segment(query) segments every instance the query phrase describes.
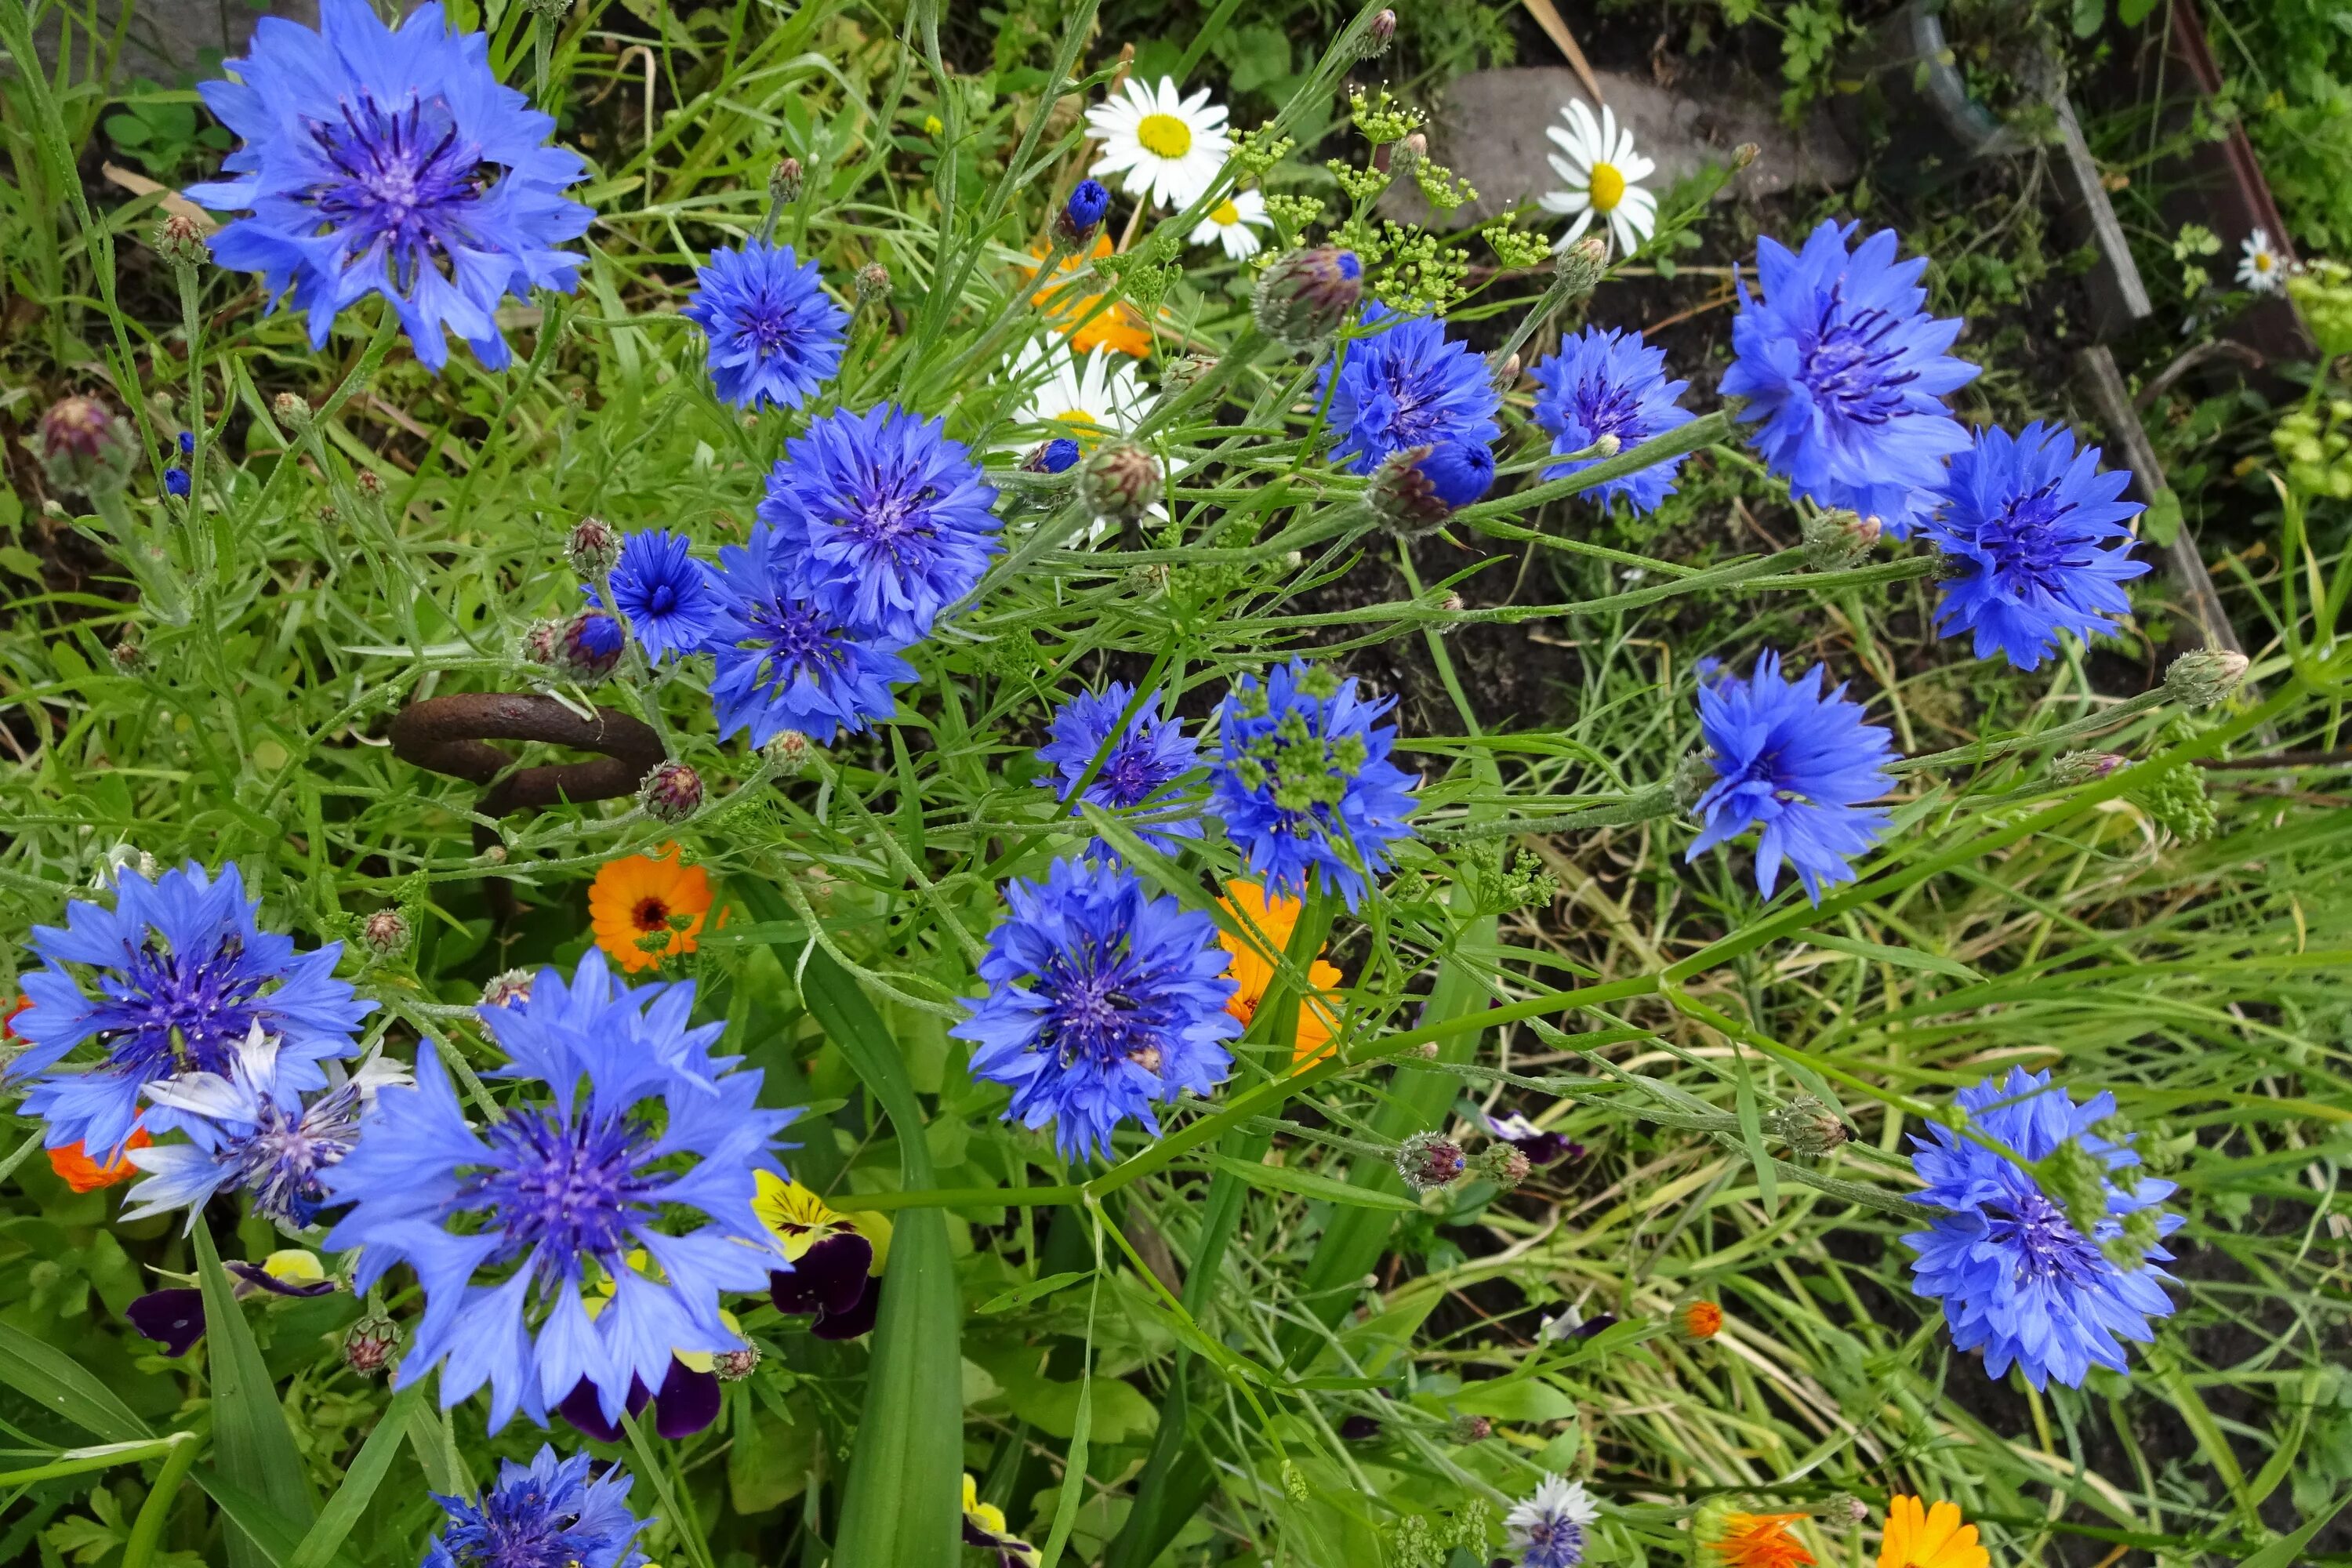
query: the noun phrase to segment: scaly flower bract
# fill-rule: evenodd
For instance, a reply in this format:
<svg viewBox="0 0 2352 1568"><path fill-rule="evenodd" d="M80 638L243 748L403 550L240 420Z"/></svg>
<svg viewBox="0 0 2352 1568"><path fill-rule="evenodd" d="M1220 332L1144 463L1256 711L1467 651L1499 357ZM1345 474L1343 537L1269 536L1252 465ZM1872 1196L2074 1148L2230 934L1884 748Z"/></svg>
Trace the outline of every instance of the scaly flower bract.
<svg viewBox="0 0 2352 1568"><path fill-rule="evenodd" d="M644 530L626 536L609 580L614 607L625 616L649 658L698 652L728 624L724 599L711 584L709 569L691 556L689 542L681 535L663 530Z"/></svg>
<svg viewBox="0 0 2352 1568"><path fill-rule="evenodd" d="M1972 446L1951 459L1943 508L1927 526L1927 536L1943 553L1972 571L1943 580L1937 620L1939 635L1971 632L1976 658L1988 658L1997 650L2017 668L2032 670L2057 649L2063 631L2084 639L2116 628L2113 617L2128 613L2130 601L2120 584L2149 571L2148 563L2131 559L2132 538L2125 525L2144 508L2120 499L2130 479L2126 471L2100 471L2098 447L2078 448L2072 432L2036 422L2015 437L1995 426L1979 432Z"/></svg>
<svg viewBox="0 0 2352 1568"><path fill-rule="evenodd" d="M1150 895L1134 871L1119 863L1087 864L1057 859L1041 883L1014 879L1005 889L1011 912L995 927L978 969L988 993L950 1034L972 1043L971 1074L1013 1087L1009 1115L1033 1129L1053 1121L1057 1147L1066 1160L1107 1153L1117 1125L1133 1120L1157 1137L1154 1103L1169 1103L1185 1089L1205 1095L1228 1074L1232 1057L1222 1043L1240 1031L1223 1007L1232 989L1213 922L1204 914L1184 910L1173 897Z"/></svg>
<svg viewBox="0 0 2352 1568"><path fill-rule="evenodd" d="M626 1506L634 1479L616 1467L591 1480L591 1458L583 1454L562 1458L545 1444L528 1466L503 1459L497 1485L485 1489L478 1502L433 1493L448 1518L443 1529L429 1543L422 1568L637 1568L648 1561L633 1544L644 1523Z"/></svg>
<svg viewBox="0 0 2352 1568"><path fill-rule="evenodd" d="M356 1141L362 1119L382 1088L407 1082L406 1069L396 1061L373 1055L349 1078L331 1063L328 1088L307 1098L280 1088L281 1040L255 1022L223 1072L200 1071L147 1083L144 1092L153 1103L180 1113L189 1141L131 1149L125 1157L147 1175L131 1190L122 1217L129 1221L185 1206L191 1228L205 1204L225 1189L250 1194L255 1213L291 1231L309 1226L325 1200L321 1173L345 1158Z"/></svg>
<svg viewBox="0 0 2352 1568"><path fill-rule="evenodd" d="M1490 447L1501 432L1494 417L1501 404L1485 360L1465 343L1447 340L1442 319L1402 316L1377 303L1362 311L1362 324L1374 330L1346 343L1344 363L1336 371L1327 363L1318 375L1318 396L1328 391L1328 423L1337 438L1330 457L1352 473L1368 474L1387 456L1402 448L1450 441Z"/></svg>
<svg viewBox="0 0 2352 1568"><path fill-rule="evenodd" d="M1622 451L1691 422L1696 416L1677 403L1689 383L1666 379L1664 351L1645 345L1640 333L1587 327L1564 341L1559 353L1537 363L1531 373L1538 389L1534 406L1535 421L1553 437L1552 450L1560 455L1585 450L1605 437L1615 437ZM1636 513L1651 512L1675 489L1674 479L1684 459L1677 458L1601 483L1584 494L1603 504L1622 495ZM1577 474L1602 459L1587 458L1548 464L1546 479Z"/></svg>
<svg viewBox="0 0 2352 1568"><path fill-rule="evenodd" d="M1367 889L1366 875L1387 868L1386 845L1412 834L1407 819L1418 806L1411 793L1413 779L1388 760L1395 737L1394 726L1374 726L1395 700L1364 700L1355 682L1297 660L1274 668L1264 682L1246 675L1231 689L1220 710L1220 759L1213 773L1212 807L1270 891L1284 897L1304 897L1310 871L1318 867L1353 910Z"/></svg>
<svg viewBox="0 0 2352 1568"><path fill-rule="evenodd" d="M1949 1212L1903 1241L1916 1252L1913 1291L1942 1302L1955 1348L1983 1353L1986 1373L1998 1379L2015 1363L2036 1390L2052 1381L2078 1387L2094 1365L2121 1373L2127 1363L2121 1340L2152 1341L2149 1321L2175 1310L2162 1286L2170 1277L2154 1265L2172 1256L2158 1245L2144 1249L2145 1266L2125 1270L2107 1257L2101 1245L2123 1235L2122 1217L2160 1203L2176 1186L2159 1179L2105 1180L2105 1218L2086 1237L2028 1168L1945 1127L1935 1126L1927 1138L1912 1137L1914 1167L1925 1184L1917 1198ZM2130 1147L2108 1142L2092 1130L2116 1114L2115 1097L2105 1090L2078 1106L2050 1077L2013 1067L2005 1078L1985 1081L1955 1096L1973 1129L2032 1163L2072 1141L2112 1173L2132 1170L2141 1160ZM2184 1222L2167 1214L2158 1221L2157 1235L2168 1235Z"/></svg>
<svg viewBox="0 0 2352 1568"><path fill-rule="evenodd" d="M283 1037L278 1082L288 1096L325 1086L322 1060L357 1053L352 1032L375 1005L356 1000L352 986L334 978L341 943L298 954L289 938L257 927L258 900L247 901L238 868L230 864L215 879L192 863L152 881L127 868L117 876L113 909L79 900L68 904L66 927L35 927L30 946L45 963L20 982L32 1005L11 1018L10 1028L27 1047L6 1068L7 1078L43 1072L86 1041L96 1041L106 1056L87 1071L43 1076L26 1091L22 1112L46 1119L45 1144L52 1148L79 1143L94 1157L110 1163L142 1117L142 1088L152 1081L191 1072L224 1072L254 1023ZM155 1107L143 1116L152 1135L182 1126L178 1112ZM77 970L93 970L98 997L86 994Z"/></svg>
<svg viewBox="0 0 2352 1568"><path fill-rule="evenodd" d="M1599 1512L1581 1482L1571 1481L1555 1474L1547 1474L1530 1497L1517 1503L1506 1517L1505 1524L1511 1549L1520 1556L1520 1568L1576 1568L1584 1562L1590 1527Z"/></svg>
<svg viewBox="0 0 2352 1568"><path fill-rule="evenodd" d="M247 56L227 63L236 79L201 83L205 103L244 143L223 161L230 178L189 187L185 196L208 209L247 212L212 237L212 258L226 269L259 272L272 299L291 288L293 307L307 311L311 349L323 348L337 313L375 292L396 310L420 362L437 371L447 360L445 329L465 341L488 367L504 368L511 354L493 315L506 296L527 301L537 287L570 292L583 258L555 247L585 233L592 210L563 194L588 173L577 153L548 144L556 122L492 75L484 33L455 34L437 3L421 6L395 31L362 0L322 0L319 32L277 17L257 26Z"/></svg>
<svg viewBox="0 0 2352 1568"><path fill-rule="evenodd" d="M1088 172L1097 176L1125 172L1121 187L1129 195L1146 196L1154 206L1185 207L1204 193L1220 172L1232 149L1225 108L1213 103L1205 87L1185 99L1171 78L1163 76L1155 87L1130 76L1121 91L1085 112L1090 134L1104 149Z"/></svg>
<svg viewBox="0 0 2352 1568"><path fill-rule="evenodd" d="M1640 184L1655 171L1654 161L1637 153L1630 128L1621 130L1612 109L1603 104L1598 121L1583 100L1571 99L1561 112L1568 124L1548 127L1546 134L1560 151L1549 155L1549 162L1564 188L1540 196L1539 205L1549 212L1575 216L1559 243L1564 247L1579 240L1597 216L1603 220L1621 256L1638 250L1655 230L1659 213L1655 196Z"/></svg>
<svg viewBox="0 0 2352 1568"><path fill-rule="evenodd" d="M1717 778L1696 803L1706 828L1685 856L1687 860L1755 826L1761 828L1756 865L1759 889L1769 899L1784 859L1795 870L1810 900L1818 904L1822 887L1851 879L1849 858L1867 850L1889 822L1889 813L1862 805L1885 794L1892 782L1883 766L1895 753L1887 731L1865 723L1862 706L1845 698L1843 684L1823 696L1821 665L1792 679L1782 678L1779 654L1761 652L1749 679L1722 674L1701 685L1698 697L1702 728Z"/></svg>
<svg viewBox="0 0 2352 1568"><path fill-rule="evenodd" d="M722 546L715 579L730 619L710 640L716 668L709 689L722 740L748 728L754 747L786 731L803 731L818 744L829 743L838 731L862 731L868 720L890 716L897 705L890 687L918 679L915 668L898 655L902 645L853 631L837 613L820 605L798 565L798 552L777 525L756 525L747 544Z"/></svg>
<svg viewBox="0 0 2352 1568"><path fill-rule="evenodd" d="M1927 1508L1917 1496L1897 1495L1890 1499L1877 1568L1990 1568L1990 1552L1979 1543L1978 1526L1963 1523L1960 1509L1949 1501L1940 1500Z"/></svg>
<svg viewBox="0 0 2352 1568"><path fill-rule="evenodd" d="M1739 416L1758 426L1751 437L1773 473L1821 505L1877 517L1887 532L1901 539L1931 507L1943 480L1943 459L1968 446L1968 437L1941 399L1976 377L1979 368L1947 353L1963 323L1926 314L1925 257L1897 262L1897 236L1885 229L1847 251L1855 225L1824 221L1795 255L1768 237L1759 241L1759 300L1740 281L1741 308L1733 324L1734 363L1719 382L1720 393L1748 400Z"/></svg>
<svg viewBox="0 0 2352 1568"><path fill-rule="evenodd" d="M718 398L737 408L800 407L840 370L849 313L824 289L817 263L801 261L792 246L751 239L739 249L716 249L697 273L698 293L680 313L703 327L709 344L707 365Z"/></svg>
<svg viewBox="0 0 2352 1568"><path fill-rule="evenodd" d="M1176 853L1178 839L1200 837L1202 830L1195 815L1166 816L1173 802L1159 799L1172 784L1198 765L1197 742L1186 734L1181 721L1164 711L1156 693L1143 702L1123 726L1120 721L1136 696L1131 685L1114 681L1102 693L1080 692L1057 708L1049 727L1049 742L1037 751L1039 760L1054 764L1061 775L1060 797L1067 801L1101 753L1103 762L1082 795L1084 799L1111 810L1129 811L1150 806L1133 826L1139 839L1165 855ZM1109 853L1098 841L1088 853Z"/></svg>
<svg viewBox="0 0 2352 1568"><path fill-rule="evenodd" d="M489 1383L493 1430L520 1408L538 1422L584 1379L597 1385L606 1419L617 1418L635 1380L659 1386L676 1351L727 1352L742 1344L719 1318L719 1292L762 1289L774 1254L751 1207L757 1170L775 1170L774 1142L794 1113L759 1107L761 1074L709 1054L723 1024L689 1027L693 985L619 985L592 951L569 982L551 967L538 973L528 1000L477 1010L510 1064L487 1076L538 1086L478 1131L468 1125L435 1047L420 1047L415 1087L383 1089L353 1150L321 1177L332 1199L352 1205L326 1240L332 1250L363 1247L353 1287L364 1291L398 1262L411 1265L424 1288L425 1310L398 1380L404 1387L442 1363L441 1402L446 1408ZM591 1319L582 1292L610 1281L612 1303ZM642 1248L655 1273L629 1261Z"/></svg>
<svg viewBox="0 0 2352 1568"><path fill-rule="evenodd" d="M964 445L945 437L942 425L886 404L860 416L842 409L822 416L789 443L771 475L757 515L775 531L816 605L856 634L894 646L910 645L928 636L939 615L975 587L997 543L1001 522L992 510L997 496Z"/></svg>

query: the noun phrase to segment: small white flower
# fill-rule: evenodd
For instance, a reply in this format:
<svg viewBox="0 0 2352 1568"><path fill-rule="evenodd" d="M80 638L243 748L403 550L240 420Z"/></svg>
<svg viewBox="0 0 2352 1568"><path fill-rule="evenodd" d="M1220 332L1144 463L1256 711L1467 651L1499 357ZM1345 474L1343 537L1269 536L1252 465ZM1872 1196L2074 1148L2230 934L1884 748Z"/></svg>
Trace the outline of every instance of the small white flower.
<svg viewBox="0 0 2352 1568"><path fill-rule="evenodd" d="M1183 207L1202 195L1222 169L1232 149L1225 107L1210 103L1207 88L1183 99L1171 78L1162 77L1156 89L1132 79L1124 84L1123 96L1113 97L1086 111L1091 135L1101 142L1104 152L1088 172L1098 177L1125 171L1121 187L1129 195L1147 196L1154 205Z"/></svg>
<svg viewBox="0 0 2352 1568"><path fill-rule="evenodd" d="M1255 188L1238 191L1213 208L1190 236L1191 243L1202 246L1221 242L1229 259L1244 260L1259 253L1263 243L1253 230L1269 225L1264 195Z"/></svg>
<svg viewBox="0 0 2352 1568"><path fill-rule="evenodd" d="M2257 293L2276 293L2282 289L2287 268L2285 260L2273 247L2266 228L2257 226L2242 242L2241 261L2236 274L2239 283Z"/></svg>
<svg viewBox="0 0 2352 1568"><path fill-rule="evenodd" d="M1024 385L1045 374L1016 416L1022 426L1048 427L1053 435L1068 435L1086 443L1104 433L1124 433L1134 428L1150 402L1133 359L1098 345L1079 357L1057 342L1049 345L1033 341L1008 364L1008 374Z"/></svg>
<svg viewBox="0 0 2352 1568"><path fill-rule="evenodd" d="M1605 220L1619 254L1634 252L1655 230L1658 214L1656 198L1639 184L1655 170L1654 161L1636 153L1630 131L1620 129L1611 110L1603 106L1598 121L1582 100L1571 100L1563 110L1568 125L1549 127L1546 134L1561 150L1548 159L1566 188L1542 196L1539 204L1549 212L1576 215L1561 243L1571 243L1582 236L1597 216Z"/></svg>
<svg viewBox="0 0 2352 1568"><path fill-rule="evenodd" d="M1588 1529L1599 1511L1580 1482L1570 1481L1558 1475L1547 1475L1532 1496L1513 1508L1505 1521L1513 1551L1519 1554L1523 1568L1574 1568L1583 1561Z"/></svg>

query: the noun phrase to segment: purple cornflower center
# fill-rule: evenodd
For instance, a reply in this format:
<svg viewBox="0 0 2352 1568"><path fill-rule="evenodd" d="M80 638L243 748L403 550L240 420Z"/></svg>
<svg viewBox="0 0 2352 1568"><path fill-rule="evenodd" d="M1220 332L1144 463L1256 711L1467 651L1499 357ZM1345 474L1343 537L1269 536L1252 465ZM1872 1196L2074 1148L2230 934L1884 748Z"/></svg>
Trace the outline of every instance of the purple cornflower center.
<svg viewBox="0 0 2352 1568"><path fill-rule="evenodd" d="M1641 414L1640 400L1632 390L1603 382L1587 381L1578 383L1568 400L1577 420L1581 423L1592 442L1606 435L1615 437L1624 447L1637 445L1646 435Z"/></svg>
<svg viewBox="0 0 2352 1568"><path fill-rule="evenodd" d="M2063 1209L2040 1190L2028 1190L1986 1206L1990 1218L1989 1239L2013 1258L2019 1281L2041 1282L2062 1279L2078 1280L2097 1273L2103 1259L2096 1247L2075 1228Z"/></svg>
<svg viewBox="0 0 2352 1568"><path fill-rule="evenodd" d="M654 616L669 616L676 608L679 595L677 586L669 581L662 581L654 584L646 594L645 609L646 614Z"/></svg>
<svg viewBox="0 0 2352 1568"><path fill-rule="evenodd" d="M443 1538L455 1558L470 1568L572 1568L593 1550L593 1544L567 1527L574 1517L569 1510L561 1510L535 1489L516 1493L502 1489L490 1494L481 1510L466 1510L472 1517L451 1526Z"/></svg>
<svg viewBox="0 0 2352 1568"><path fill-rule="evenodd" d="M1987 521L1978 531L1978 544L1992 560L2005 591L2020 596L2032 588L2056 595L2067 573L2092 563L2083 542L2058 526L2074 505L2057 499L2061 481L2053 481L2011 502L1999 516Z"/></svg>
<svg viewBox="0 0 2352 1568"><path fill-rule="evenodd" d="M486 1131L493 1166L461 1186L456 1206L488 1210L503 1239L492 1260L505 1262L536 1253L535 1266L546 1279L570 1277L583 1258L593 1257L612 1266L626 1252L631 1229L652 1217L658 1182L640 1171L655 1141L652 1130L637 1119L592 1115L583 1110L570 1122L551 1110L528 1109L510 1112Z"/></svg>
<svg viewBox="0 0 2352 1568"><path fill-rule="evenodd" d="M445 100L415 99L389 110L363 92L357 102L344 101L341 121L309 121L310 137L333 174L312 185L307 195L327 228L349 236L351 266L365 265L390 254L398 288L409 288L420 265L440 266L437 258L471 232L467 211L483 196L497 172L474 144L462 141Z"/></svg>
<svg viewBox="0 0 2352 1568"><path fill-rule="evenodd" d="M739 314L739 332L749 339L759 355L764 359L796 346L796 341L803 335L794 311L764 289Z"/></svg>
<svg viewBox="0 0 2352 1568"><path fill-rule="evenodd" d="M192 960L162 950L152 939L129 957L117 978L104 982L110 999L96 1010L97 1037L107 1046L114 1064L151 1077L200 1070L226 1074L237 1045L246 1037L255 1016L253 1003L266 978L245 968L242 939L232 935L221 939L205 957Z"/></svg>
<svg viewBox="0 0 2352 1568"><path fill-rule="evenodd" d="M1850 421L1868 425L1883 425L1904 410L1901 388L1916 378L1916 371L1896 371L1902 346L1886 342L1902 324L1902 318L1874 308L1847 316L1842 288L1833 288L1822 309L1815 340L1806 353L1800 375L1817 401Z"/></svg>
<svg viewBox="0 0 2352 1568"><path fill-rule="evenodd" d="M909 494L904 479L896 479L877 472L868 474L861 494L842 497L835 524L865 550L887 558L893 564L905 565L920 562L928 552L924 543L936 536L937 527L929 509L941 492L929 483Z"/></svg>
<svg viewBox="0 0 2352 1568"><path fill-rule="evenodd" d="M751 616L751 640L768 645L773 660L770 680L780 685L804 672L816 685L845 667L849 660L839 632L821 611L805 601L778 600L759 605Z"/></svg>
<svg viewBox="0 0 2352 1568"><path fill-rule="evenodd" d="M1527 1540L1525 1560L1528 1568L1563 1568L1580 1562L1585 1537L1584 1526L1572 1520L1545 1520L1524 1528Z"/></svg>
<svg viewBox="0 0 2352 1568"><path fill-rule="evenodd" d="M1383 380L1393 402L1385 434L1393 447L1429 445L1446 433L1443 411L1430 375L1399 358L1391 357L1383 368Z"/></svg>
<svg viewBox="0 0 2352 1568"><path fill-rule="evenodd" d="M1115 805L1128 807L1141 804L1165 782L1162 770L1156 766L1150 749L1138 739L1127 742L1110 754L1097 776L1097 784Z"/></svg>
<svg viewBox="0 0 2352 1568"><path fill-rule="evenodd" d="M238 1185L253 1193L257 1213L301 1227L310 1224L325 1197L317 1173L340 1163L356 1142L361 1106L360 1089L347 1082L297 1115L274 1103L267 1104L263 1121L237 1154Z"/></svg>
<svg viewBox="0 0 2352 1568"><path fill-rule="evenodd" d="M1042 972L1038 988L1049 1003L1040 1047L1054 1053L1064 1068L1082 1062L1106 1068L1123 1059L1140 1057L1156 1068L1157 1048L1150 1043L1156 1035L1136 994L1136 978L1129 955L1084 938L1080 946L1056 952Z"/></svg>

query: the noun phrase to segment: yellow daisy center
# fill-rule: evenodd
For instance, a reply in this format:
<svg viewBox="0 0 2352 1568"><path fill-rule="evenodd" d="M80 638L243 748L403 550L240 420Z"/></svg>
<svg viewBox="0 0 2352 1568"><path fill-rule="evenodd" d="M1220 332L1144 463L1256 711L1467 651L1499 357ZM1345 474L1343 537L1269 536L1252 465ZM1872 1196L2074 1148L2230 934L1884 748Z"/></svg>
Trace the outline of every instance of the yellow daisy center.
<svg viewBox="0 0 2352 1568"><path fill-rule="evenodd" d="M2273 268L2273 258L2266 252L2257 252L2252 259L2254 268L2258 272L2268 272Z"/></svg>
<svg viewBox="0 0 2352 1568"><path fill-rule="evenodd" d="M1595 211L1605 214L1613 210L1622 203L1627 189L1627 182L1624 176L1614 165L1605 163L1597 163L1591 172L1589 189L1591 205Z"/></svg>
<svg viewBox="0 0 2352 1568"><path fill-rule="evenodd" d="M1080 409L1072 409L1055 416L1055 420L1082 431L1097 431L1100 427L1098 421L1087 411Z"/></svg>
<svg viewBox="0 0 2352 1568"><path fill-rule="evenodd" d="M1167 113L1153 113L1143 118L1138 125L1136 134L1139 144L1149 153L1164 159L1180 159L1189 153L1192 144L1192 130L1181 120Z"/></svg>
<svg viewBox="0 0 2352 1568"><path fill-rule="evenodd" d="M1220 203L1210 214L1210 221L1221 226L1232 226L1242 221L1235 202L1228 199Z"/></svg>

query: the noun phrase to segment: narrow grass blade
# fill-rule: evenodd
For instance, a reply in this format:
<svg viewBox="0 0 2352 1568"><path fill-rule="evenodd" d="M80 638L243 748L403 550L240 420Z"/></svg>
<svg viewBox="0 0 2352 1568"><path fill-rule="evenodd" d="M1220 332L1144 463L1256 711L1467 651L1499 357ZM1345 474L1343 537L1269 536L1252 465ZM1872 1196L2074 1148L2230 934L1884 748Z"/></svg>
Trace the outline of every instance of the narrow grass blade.
<svg viewBox="0 0 2352 1568"><path fill-rule="evenodd" d="M4 1322L0 1322L0 1383L109 1442L134 1442L154 1437L152 1430L99 1380L64 1352Z"/></svg>
<svg viewBox="0 0 2352 1568"><path fill-rule="evenodd" d="M223 1481L257 1500L289 1526L295 1540L270 1552L234 1512L227 1542L231 1568L249 1568L265 1558L281 1564L314 1519L316 1509L282 1405L206 1227L199 1223L193 1233L205 1309L208 1366L212 1393L214 1453Z"/></svg>
<svg viewBox="0 0 2352 1568"><path fill-rule="evenodd" d="M396 1458L408 1429L411 1412L423 1402L426 1384L419 1381L396 1394L354 1458L341 1482L292 1555L286 1568L325 1568L359 1521Z"/></svg>

